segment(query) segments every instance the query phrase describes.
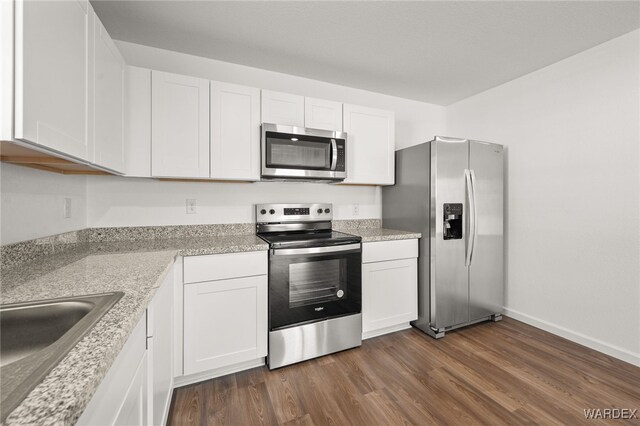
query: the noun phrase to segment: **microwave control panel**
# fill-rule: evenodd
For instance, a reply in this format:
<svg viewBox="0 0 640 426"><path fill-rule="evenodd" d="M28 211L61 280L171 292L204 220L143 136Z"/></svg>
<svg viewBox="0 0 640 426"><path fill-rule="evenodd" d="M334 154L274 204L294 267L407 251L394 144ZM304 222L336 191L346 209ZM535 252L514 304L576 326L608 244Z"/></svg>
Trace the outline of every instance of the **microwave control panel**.
<svg viewBox="0 0 640 426"><path fill-rule="evenodd" d="M337 151L336 171L344 171L346 170L345 163L345 141L343 140L338 140L336 145Z"/></svg>

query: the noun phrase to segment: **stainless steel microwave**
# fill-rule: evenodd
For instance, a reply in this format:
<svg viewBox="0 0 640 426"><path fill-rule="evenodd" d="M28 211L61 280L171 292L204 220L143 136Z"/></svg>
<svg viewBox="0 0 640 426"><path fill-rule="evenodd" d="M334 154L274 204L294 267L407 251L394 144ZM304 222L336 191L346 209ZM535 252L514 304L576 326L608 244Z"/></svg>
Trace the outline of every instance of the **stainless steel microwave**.
<svg viewBox="0 0 640 426"><path fill-rule="evenodd" d="M332 182L344 180L347 176L346 169L346 152L347 134L343 132L323 130L263 123L262 127L261 150L261 175L263 180L327 181Z"/></svg>

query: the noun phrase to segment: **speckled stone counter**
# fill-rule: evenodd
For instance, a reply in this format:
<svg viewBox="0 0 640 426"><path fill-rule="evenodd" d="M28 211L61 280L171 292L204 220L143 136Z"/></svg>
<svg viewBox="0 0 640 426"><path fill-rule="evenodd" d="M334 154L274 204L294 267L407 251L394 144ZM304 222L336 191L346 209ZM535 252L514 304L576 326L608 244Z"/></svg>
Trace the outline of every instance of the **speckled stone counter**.
<svg viewBox="0 0 640 426"><path fill-rule="evenodd" d="M4 425L49 424L74 424L83 411L153 297L177 256L185 256L268 250L268 244L251 233L252 227L229 225L210 229L192 227L112 229L92 229L16 244L17 250L5 250L11 260L2 269L1 304L119 291L124 292L124 296L85 336L6 419ZM343 232L362 237L363 242L420 238L422 234L380 228L380 220L338 222L336 228ZM206 235L213 231L220 235Z"/></svg>
<svg viewBox="0 0 640 426"><path fill-rule="evenodd" d="M341 228L340 231L346 233L353 235L360 236L363 243L368 242L389 241L393 240L412 239L420 238L422 237L421 233L410 232L383 228Z"/></svg>
<svg viewBox="0 0 640 426"><path fill-rule="evenodd" d="M117 291L123 291L124 295L65 357L5 420L4 425L27 425L74 424L84 409L128 338L134 327L144 312L177 256L184 256L267 250L268 244L254 235L221 235L204 237L134 241L94 242L78 243L64 251L2 269L2 282L0 300L2 304Z"/></svg>

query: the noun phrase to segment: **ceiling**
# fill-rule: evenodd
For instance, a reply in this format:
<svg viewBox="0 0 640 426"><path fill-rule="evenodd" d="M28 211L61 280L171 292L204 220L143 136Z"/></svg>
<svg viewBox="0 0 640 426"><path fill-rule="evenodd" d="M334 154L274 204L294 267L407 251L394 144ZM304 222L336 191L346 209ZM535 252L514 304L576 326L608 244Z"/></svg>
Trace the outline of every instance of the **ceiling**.
<svg viewBox="0 0 640 426"><path fill-rule="evenodd" d="M96 1L91 3L112 37L116 39L324 81L386 94L443 105L447 105L506 82L640 27L640 1L514 1L482 2L434 1L412 2L296 1Z"/></svg>

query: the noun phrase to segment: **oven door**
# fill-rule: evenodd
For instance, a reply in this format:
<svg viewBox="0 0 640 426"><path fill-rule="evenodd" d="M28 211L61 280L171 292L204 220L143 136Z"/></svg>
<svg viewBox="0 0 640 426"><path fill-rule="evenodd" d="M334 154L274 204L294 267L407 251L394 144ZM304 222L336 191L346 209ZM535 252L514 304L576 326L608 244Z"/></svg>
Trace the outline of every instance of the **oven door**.
<svg viewBox="0 0 640 426"><path fill-rule="evenodd" d="M361 312L361 245L359 243L336 246L293 249L273 249L269 258L269 318L271 331L286 327L333 317Z"/></svg>

